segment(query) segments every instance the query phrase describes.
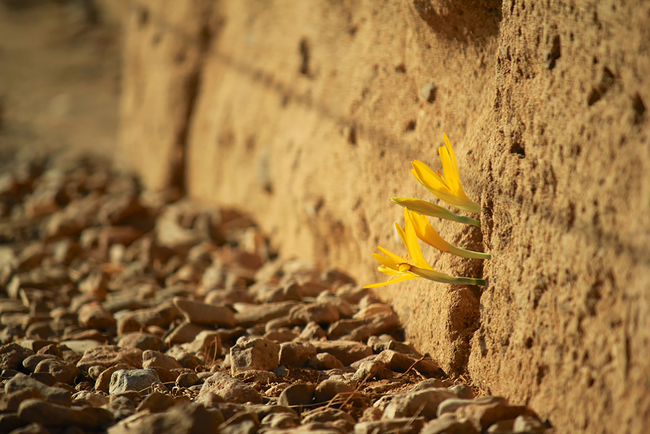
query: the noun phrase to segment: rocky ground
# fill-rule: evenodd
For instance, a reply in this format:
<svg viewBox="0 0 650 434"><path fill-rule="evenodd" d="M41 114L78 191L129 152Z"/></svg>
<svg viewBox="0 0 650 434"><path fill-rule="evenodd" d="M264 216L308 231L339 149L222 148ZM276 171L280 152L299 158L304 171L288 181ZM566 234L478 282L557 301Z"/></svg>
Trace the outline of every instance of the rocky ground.
<svg viewBox="0 0 650 434"><path fill-rule="evenodd" d="M279 260L251 219L236 210L201 207L181 198L178 192L146 193L135 178L90 159L29 157L6 163L0 170L0 340L1 389L0 396L0 432L29 433L125 432L130 433L189 432L254 433L496 433L551 432L531 410L495 396L480 396L460 379L448 378L432 358L423 355L405 341L398 317L389 307L340 269L318 270L304 260Z"/></svg>

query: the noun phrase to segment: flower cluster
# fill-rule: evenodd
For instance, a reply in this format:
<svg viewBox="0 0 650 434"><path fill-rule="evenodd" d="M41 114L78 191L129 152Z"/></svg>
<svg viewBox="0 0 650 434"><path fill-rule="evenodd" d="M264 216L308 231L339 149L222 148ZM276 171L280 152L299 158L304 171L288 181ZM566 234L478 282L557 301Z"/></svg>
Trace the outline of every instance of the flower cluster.
<svg viewBox="0 0 650 434"><path fill-rule="evenodd" d="M404 207L405 225L404 229L396 223L396 228L402 239L408 253L405 257L401 257L379 246L378 248L383 255L374 253L373 257L380 262L379 271L389 276L388 281L368 285L364 287L378 287L410 279L423 278L443 283L485 285L485 281L481 279L448 276L433 269L425 259L420 248L419 239L441 251L467 258L480 259L491 259L491 254L466 250L452 245L443 239L430 223L427 216L431 216L480 227L480 221L468 217L458 215L434 203L414 198L392 198L393 202ZM456 158L448 137L444 134L445 146L438 148L443 168L444 175L439 171L435 172L422 161L413 161L411 171L415 178L433 194L444 202L456 208L472 213L480 213L481 209L479 205L468 198L462 187Z"/></svg>

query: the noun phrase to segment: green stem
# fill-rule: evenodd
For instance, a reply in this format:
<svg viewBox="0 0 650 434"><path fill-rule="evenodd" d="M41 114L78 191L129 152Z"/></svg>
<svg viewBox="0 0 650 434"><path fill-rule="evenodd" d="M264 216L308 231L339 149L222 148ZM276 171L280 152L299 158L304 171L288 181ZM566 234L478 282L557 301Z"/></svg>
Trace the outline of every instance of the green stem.
<svg viewBox="0 0 650 434"><path fill-rule="evenodd" d="M410 265L409 271L414 274L427 279L438 282L451 284L455 284L476 285L485 286L486 284L485 280L481 279L462 277L455 277L451 276L438 272L434 270L430 270Z"/></svg>
<svg viewBox="0 0 650 434"><path fill-rule="evenodd" d="M477 252L464 249L450 245L450 249L449 252L458 256L473 259L479 259L484 260L491 259L491 254L489 253Z"/></svg>
<svg viewBox="0 0 650 434"><path fill-rule="evenodd" d="M470 278L463 277L459 277L458 276L456 284L475 285L484 286L486 285L486 281L484 279Z"/></svg>
<svg viewBox="0 0 650 434"><path fill-rule="evenodd" d="M395 203L412 211L420 214L439 218L458 222L464 224L473 225L481 228L481 221L465 216L458 215L440 206L425 200L410 198L401 198L395 197L390 199Z"/></svg>

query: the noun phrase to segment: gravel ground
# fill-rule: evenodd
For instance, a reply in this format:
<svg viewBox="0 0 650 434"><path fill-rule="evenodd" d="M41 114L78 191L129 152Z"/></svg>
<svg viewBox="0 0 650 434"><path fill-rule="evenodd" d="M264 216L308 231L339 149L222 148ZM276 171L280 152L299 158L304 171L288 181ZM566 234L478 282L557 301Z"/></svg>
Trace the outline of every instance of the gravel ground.
<svg viewBox="0 0 650 434"><path fill-rule="evenodd" d="M0 168L0 364L2 387L0 394L0 433L71 433L94 432L125 433L429 433L537 433L553 431L527 407L508 404L506 398L478 395L459 379L449 379L434 361L403 340L403 330L393 310L340 269L319 270L303 259L280 260L252 219L233 209L199 206L181 198L177 192L144 193L135 177L113 171L107 165L89 158L18 158Z"/></svg>

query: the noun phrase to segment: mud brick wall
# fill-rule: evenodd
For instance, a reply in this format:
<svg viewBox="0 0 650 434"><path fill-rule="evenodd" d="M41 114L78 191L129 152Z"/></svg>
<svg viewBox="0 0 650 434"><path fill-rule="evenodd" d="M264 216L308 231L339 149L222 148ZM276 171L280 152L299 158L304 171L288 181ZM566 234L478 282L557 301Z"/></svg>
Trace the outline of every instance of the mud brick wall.
<svg viewBox="0 0 650 434"><path fill-rule="evenodd" d="M402 213L388 198L398 195L430 198L409 174L409 160L420 159L438 168L436 149L446 131L454 145L467 195L481 203L483 232L444 222L436 225L445 239L462 246L491 251L494 259L483 264L426 251L425 255L441 272L487 278L485 290L415 281L379 289L378 294L391 303L407 326L407 337L438 360L448 373L469 375L481 388L530 406L568 432L620 432L640 430L650 417L650 357L650 150L647 106L650 102L650 3L642 1L558 1L345 0L135 1L131 3L126 33L121 137L118 154L142 175L148 188L180 187L192 197L208 202L235 205L253 214L285 257L296 254L345 269L369 282L381 279L370 256L377 244L401 252L392 224Z"/></svg>

